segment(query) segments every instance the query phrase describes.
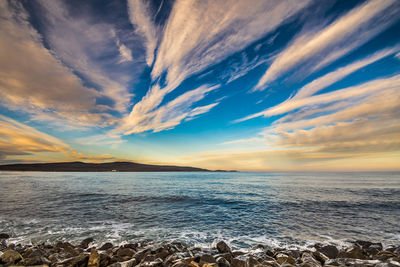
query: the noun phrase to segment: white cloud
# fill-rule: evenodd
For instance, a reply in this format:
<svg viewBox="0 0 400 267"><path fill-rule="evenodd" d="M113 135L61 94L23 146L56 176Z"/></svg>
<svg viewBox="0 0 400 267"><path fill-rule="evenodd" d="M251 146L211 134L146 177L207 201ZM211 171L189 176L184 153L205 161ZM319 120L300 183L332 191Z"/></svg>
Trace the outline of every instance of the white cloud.
<svg viewBox="0 0 400 267"><path fill-rule="evenodd" d="M68 68L61 63L52 53L43 46L41 37L35 29L31 27L28 20L29 16L20 4L16 2L10 5L3 0L0 4L1 21L0 36L0 88L1 104L10 109L28 112L34 117L39 117L54 120L62 120L64 125L68 124L79 125L91 125L101 123L107 120L107 116L96 107L96 98L101 95L95 90L84 86L82 81Z"/></svg>
<svg viewBox="0 0 400 267"><path fill-rule="evenodd" d="M121 58L120 60L121 64L123 62L128 62L133 60L132 55L132 51L124 45L123 44L119 44L119 50Z"/></svg>
<svg viewBox="0 0 400 267"><path fill-rule="evenodd" d="M266 85L270 82L276 79L289 70L303 62L318 56L318 61L313 64L312 72L339 58L363 44L381 32L398 19L395 12L400 8L396 0L371 0L352 10L345 15L341 17L322 30L315 32L307 32L299 36L287 47L280 53L261 78L256 86L253 90L264 90ZM323 60L319 61L321 56L323 56Z"/></svg>
<svg viewBox="0 0 400 267"><path fill-rule="evenodd" d="M127 88L127 83L131 78L115 66L112 68L105 68L111 63L101 61L105 54L109 54L121 51L121 47L116 45L115 29L112 25L104 23L95 23L94 20L84 16L70 15L64 2L60 0L40 0L39 2L44 11L43 14L46 21L44 29L46 38L51 48L60 59L67 65L93 83L100 87L100 93L114 101L112 108L122 113L125 112L130 103L131 94ZM127 49L122 48L123 56L130 56ZM119 63L118 59L115 63Z"/></svg>
<svg viewBox="0 0 400 267"><path fill-rule="evenodd" d="M138 29L142 31L148 40L148 58L154 49L154 45L159 38L159 45L151 75L155 82L163 73L167 73L165 87L161 88L158 84L153 86L142 100L135 105L130 115L123 123L135 129L126 133L132 133L149 127L139 127L140 121L151 117L166 95L179 86L181 82L191 75L203 70L209 66L217 63L233 53L241 50L251 43L273 30L291 16L307 5L310 1L259 1L255 0L249 1L206 1L180 0L175 2L162 34L157 39L155 27L149 16L148 7L143 5L142 1L130 1L130 8L131 19L135 25L139 25ZM138 10L146 10L141 14L137 14Z"/></svg>
<svg viewBox="0 0 400 267"><path fill-rule="evenodd" d="M72 148L65 142L57 138L28 126L17 121L2 115L0 115L0 160L9 160L22 161L26 160L26 156L35 155L35 161L40 161L40 155L44 153L53 153L53 157L55 157L54 153L58 155L60 160L78 160L99 161L116 159L114 157L107 155L96 156L90 155L86 155Z"/></svg>
<svg viewBox="0 0 400 267"><path fill-rule="evenodd" d="M198 88L187 92L155 110L149 111L148 107L141 105L136 105L129 116L125 118L118 131L128 135L128 134L144 132L148 131L159 132L159 131L171 129L178 125L183 121L192 119L193 117L207 112L212 108L218 104L216 103L200 107L192 108L192 105L203 99L209 92L218 88L218 86L202 86ZM152 95L158 95L155 91ZM153 90L160 90L157 88L153 88ZM147 102L141 102L142 104ZM144 109L147 112L143 112Z"/></svg>
<svg viewBox="0 0 400 267"><path fill-rule="evenodd" d="M158 38L157 37L157 28L152 19L151 14L150 5L149 7L150 2L141 0L128 0L129 15L131 22L136 28L137 32L145 37L146 49L146 62L149 67L153 63L155 50L157 45Z"/></svg>

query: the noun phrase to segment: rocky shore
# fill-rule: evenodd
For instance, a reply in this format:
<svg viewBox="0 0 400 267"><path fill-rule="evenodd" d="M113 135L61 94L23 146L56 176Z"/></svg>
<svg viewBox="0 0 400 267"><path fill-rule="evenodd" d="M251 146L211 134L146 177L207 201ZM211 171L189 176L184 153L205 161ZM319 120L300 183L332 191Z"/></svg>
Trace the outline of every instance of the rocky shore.
<svg viewBox="0 0 400 267"><path fill-rule="evenodd" d="M164 243L158 244L146 241L116 246L110 243L105 243L99 246L94 246L92 237L85 239L79 244L74 245L67 242L58 242L54 244L41 244L33 245L8 244L7 239L10 237L6 234L0 234L0 266L54 266L103 267L107 266L118 267L129 267L133 266L150 267L166 266L177 267L236 267L291 266L316 267L321 266L378 266L383 267L400 266L400 246L391 246L384 248L381 243L374 243L366 241L355 241L352 246L345 248L339 248L333 245L317 244L308 249L298 250L266 247L259 245L245 252L232 250L224 241L220 241L212 248L207 249L187 246L179 242Z"/></svg>

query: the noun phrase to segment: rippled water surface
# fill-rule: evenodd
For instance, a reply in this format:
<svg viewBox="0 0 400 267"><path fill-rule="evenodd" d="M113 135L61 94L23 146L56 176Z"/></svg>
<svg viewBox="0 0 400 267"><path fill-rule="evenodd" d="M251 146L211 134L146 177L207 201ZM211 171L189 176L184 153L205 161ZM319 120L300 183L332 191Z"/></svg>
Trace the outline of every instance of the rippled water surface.
<svg viewBox="0 0 400 267"><path fill-rule="evenodd" d="M0 232L10 232L13 236L12 241L22 243L63 240L75 242L89 236L94 237L97 242L110 241L117 243L147 239L160 241L179 240L195 245L208 245L216 239L225 239L237 248L246 248L259 243L270 245L303 244L318 241L337 243L358 239L381 241L387 244L400 243L400 173L214 173L62 173L0 172Z"/></svg>

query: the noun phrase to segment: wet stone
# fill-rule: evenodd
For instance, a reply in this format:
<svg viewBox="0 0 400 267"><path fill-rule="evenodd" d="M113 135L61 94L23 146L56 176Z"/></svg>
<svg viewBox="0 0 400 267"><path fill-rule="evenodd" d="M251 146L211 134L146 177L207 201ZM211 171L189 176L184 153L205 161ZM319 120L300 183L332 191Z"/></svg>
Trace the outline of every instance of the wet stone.
<svg viewBox="0 0 400 267"><path fill-rule="evenodd" d="M231 248L223 241L221 241L217 243L216 247L219 253L229 253L231 252Z"/></svg>

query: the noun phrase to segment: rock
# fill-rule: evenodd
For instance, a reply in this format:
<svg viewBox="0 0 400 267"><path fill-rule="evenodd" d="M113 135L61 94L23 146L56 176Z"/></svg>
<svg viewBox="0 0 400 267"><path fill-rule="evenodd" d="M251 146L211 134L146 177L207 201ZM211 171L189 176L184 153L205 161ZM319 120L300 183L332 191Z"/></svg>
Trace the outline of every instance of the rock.
<svg viewBox="0 0 400 267"><path fill-rule="evenodd" d="M16 263L22 260L23 258L21 255L21 254L16 251L10 249L5 251L4 251L0 258L1 262L8 264L11 264Z"/></svg>
<svg viewBox="0 0 400 267"><path fill-rule="evenodd" d="M10 238L10 235L6 233L0 233L0 239L6 239Z"/></svg>
<svg viewBox="0 0 400 267"><path fill-rule="evenodd" d="M264 261L260 264L263 266L274 267L278 267L281 266L274 261L276 260L266 260L268 261Z"/></svg>
<svg viewBox="0 0 400 267"><path fill-rule="evenodd" d="M232 254L234 257L240 256L246 254L242 251L233 251Z"/></svg>
<svg viewBox="0 0 400 267"><path fill-rule="evenodd" d="M108 242L106 243L105 243L98 249L101 250L107 250L113 248L113 244Z"/></svg>
<svg viewBox="0 0 400 267"><path fill-rule="evenodd" d="M260 264L253 256L249 256L246 261L246 263L247 267L254 267Z"/></svg>
<svg viewBox="0 0 400 267"><path fill-rule="evenodd" d="M81 241L80 245L78 246L84 249L87 249L90 243L91 243L95 240L94 239L90 237L88 238L87 238Z"/></svg>
<svg viewBox="0 0 400 267"><path fill-rule="evenodd" d="M136 265L136 260L134 259L133 259L126 261L122 262L114 263L110 265L107 266L111 267L132 267Z"/></svg>
<svg viewBox="0 0 400 267"><path fill-rule="evenodd" d="M325 267L326 265L341 266L346 266L365 267L370 267L375 266L381 262L377 260L366 260L347 258L338 258L336 259L332 259L327 261Z"/></svg>
<svg viewBox="0 0 400 267"><path fill-rule="evenodd" d="M313 257L310 253L306 252L304 252L301 257L302 264L300 265L303 267L319 267L323 265L320 262L313 258Z"/></svg>
<svg viewBox="0 0 400 267"><path fill-rule="evenodd" d="M135 255L135 251L129 248L119 248L116 255L119 257L125 257L123 256L133 257Z"/></svg>
<svg viewBox="0 0 400 267"><path fill-rule="evenodd" d="M105 267L109 265L110 264L110 260L111 260L110 256L104 253L100 253L100 267Z"/></svg>
<svg viewBox="0 0 400 267"><path fill-rule="evenodd" d="M78 256L66 259L58 263L57 265L61 265L79 267L86 267L88 262L89 256L90 255L84 254L79 254Z"/></svg>
<svg viewBox="0 0 400 267"><path fill-rule="evenodd" d="M202 266L203 267L218 267L218 264L216 263L209 263L207 264L207 263Z"/></svg>
<svg viewBox="0 0 400 267"><path fill-rule="evenodd" d="M24 258L20 263L26 266L32 266L36 265L51 264L51 261L46 259L46 258L39 256L35 256L28 258Z"/></svg>
<svg viewBox="0 0 400 267"><path fill-rule="evenodd" d="M100 265L100 256L96 249L92 249L90 253L88 261L88 265L86 266L91 267L99 267Z"/></svg>
<svg viewBox="0 0 400 267"><path fill-rule="evenodd" d="M199 266L201 267L205 264L210 263L216 263L216 262L215 258L212 255L206 254L202 256L201 257L199 262Z"/></svg>
<svg viewBox="0 0 400 267"><path fill-rule="evenodd" d="M343 252L340 252L339 255L340 258L348 258L361 259L365 259L367 258L366 255L364 255L363 251L360 246L356 245L350 248L349 248Z"/></svg>
<svg viewBox="0 0 400 267"><path fill-rule="evenodd" d="M218 262L219 267L230 267L230 264L228 260L222 256L220 258L219 256L216 260L217 264Z"/></svg>
<svg viewBox="0 0 400 267"><path fill-rule="evenodd" d="M219 255L224 258L230 263L232 261L233 257L231 253L226 253Z"/></svg>
<svg viewBox="0 0 400 267"><path fill-rule="evenodd" d="M189 267L199 267L199 264L197 262L193 261L192 260L189 264Z"/></svg>
<svg viewBox="0 0 400 267"><path fill-rule="evenodd" d="M292 265L295 264L295 260L292 257L282 253L278 253L276 256L276 262L281 265L286 262L292 264Z"/></svg>
<svg viewBox="0 0 400 267"><path fill-rule="evenodd" d="M219 253L231 253L231 248L223 241L221 241L217 243L216 247Z"/></svg>
<svg viewBox="0 0 400 267"><path fill-rule="evenodd" d="M164 248L161 249L161 250L157 252L156 256L157 258L161 258L163 260L167 258L170 254L168 250Z"/></svg>
<svg viewBox="0 0 400 267"><path fill-rule="evenodd" d="M385 261L392 258L396 258L397 256L398 255L392 252L386 251L381 251L372 257L374 258L372 259L376 260Z"/></svg>
<svg viewBox="0 0 400 267"><path fill-rule="evenodd" d="M330 259L324 254L320 252L316 251L312 253L312 256L323 265L326 264L324 263Z"/></svg>
<svg viewBox="0 0 400 267"><path fill-rule="evenodd" d="M233 260L232 258L231 265L233 267L246 267L246 262L240 259L234 258Z"/></svg>
<svg viewBox="0 0 400 267"><path fill-rule="evenodd" d="M144 249L142 250L141 250L135 253L133 257L135 258L138 263L142 261L143 259L144 258L151 252L150 249Z"/></svg>
<svg viewBox="0 0 400 267"><path fill-rule="evenodd" d="M388 261L390 262L380 263L374 266L379 267L399 267L400 265L400 263L395 261Z"/></svg>
<svg viewBox="0 0 400 267"><path fill-rule="evenodd" d="M318 245L318 243L315 247L318 252L322 253L326 256L331 259L337 258L339 253L339 251L336 246L332 245Z"/></svg>

